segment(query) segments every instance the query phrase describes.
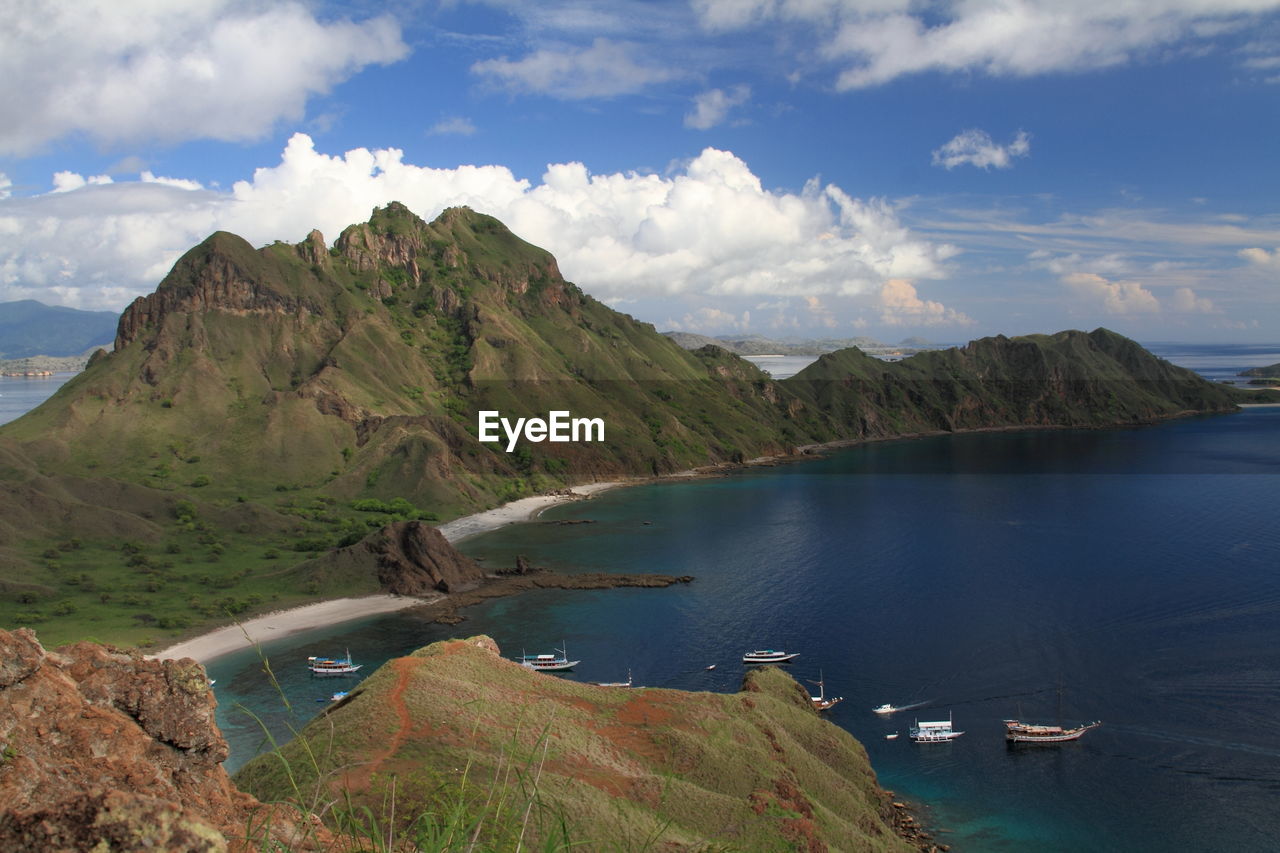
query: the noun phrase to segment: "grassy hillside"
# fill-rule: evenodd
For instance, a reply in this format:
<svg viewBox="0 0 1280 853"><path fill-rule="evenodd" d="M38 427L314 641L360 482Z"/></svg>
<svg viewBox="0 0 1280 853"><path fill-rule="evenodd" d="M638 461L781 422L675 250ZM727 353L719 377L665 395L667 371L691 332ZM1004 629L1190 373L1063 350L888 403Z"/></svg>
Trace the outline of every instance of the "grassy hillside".
<svg viewBox="0 0 1280 853"><path fill-rule="evenodd" d="M329 819L342 829L351 827L340 815L357 815L402 839L429 838L442 820L467 828L483 849L512 850L519 835L533 849L549 841L594 850L676 849L778 851L809 849L880 851L913 849L890 830L890 811L861 745L843 730L821 719L799 684L774 667L750 673L738 694L689 693L675 690L610 688L565 681L502 659L489 637L440 642L388 663L276 753L258 757L238 772L237 785L265 801L293 800L314 811L318 803L344 803Z"/></svg>
<svg viewBox="0 0 1280 853"><path fill-rule="evenodd" d="M642 322L604 306L562 278L552 255L519 239L496 220L465 208L449 209L429 224L394 202L328 244L317 231L297 245L277 243L258 249L232 234L217 232L183 256L153 294L135 301L121 316L114 346L37 409L0 429L0 626L36 625L51 644L89 637L123 643L156 643L237 615L322 597L376 592L377 567L344 560L340 572L313 558L398 520L443 520L567 484L655 474L779 453L817 442L996 426L1130 424L1189 411L1230 411L1235 393L1157 360L1135 343L1105 330L975 341L967 346L885 363L853 348L830 353L795 377L779 383L718 345L687 351ZM478 440L477 413L484 409L513 419L562 410L606 424L603 442L492 444Z"/></svg>

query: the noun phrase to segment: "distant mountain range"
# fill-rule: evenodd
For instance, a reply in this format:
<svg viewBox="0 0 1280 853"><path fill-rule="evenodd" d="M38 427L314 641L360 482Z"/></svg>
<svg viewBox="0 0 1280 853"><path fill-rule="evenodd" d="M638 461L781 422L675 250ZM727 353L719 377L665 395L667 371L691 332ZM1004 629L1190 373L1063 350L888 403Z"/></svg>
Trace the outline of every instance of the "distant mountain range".
<svg viewBox="0 0 1280 853"><path fill-rule="evenodd" d="M19 359L37 356L66 357L78 356L97 346L109 347L115 336L119 313L105 311L86 311L64 307L51 306L32 300L0 303L0 359Z"/></svg>
<svg viewBox="0 0 1280 853"><path fill-rule="evenodd" d="M668 331L663 334L685 349L694 350L709 345L714 345L738 355L748 356L767 355L815 356L851 347L878 354L891 351L905 355L934 346L923 338L914 337L906 339L897 345L886 344L873 338L862 336L840 339L814 339L798 341L785 341L772 339L759 335L737 336L727 335L711 337L688 332Z"/></svg>

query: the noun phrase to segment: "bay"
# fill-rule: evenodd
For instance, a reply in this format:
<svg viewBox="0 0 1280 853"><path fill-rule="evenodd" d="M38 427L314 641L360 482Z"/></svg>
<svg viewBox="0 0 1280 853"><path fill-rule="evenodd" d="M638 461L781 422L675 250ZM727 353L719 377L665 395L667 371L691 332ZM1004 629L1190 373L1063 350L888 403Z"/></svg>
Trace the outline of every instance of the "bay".
<svg viewBox="0 0 1280 853"><path fill-rule="evenodd" d="M446 636L489 633L509 656L561 647L584 661L570 679L622 681L630 670L638 684L696 690L735 691L742 677L741 652L765 646L801 652L790 670L803 683L824 676L828 690L846 697L828 716L864 742L883 785L927 805L927 819L957 851L1271 850L1280 828L1280 733L1273 722L1280 703L1280 534L1271 520L1280 495L1280 409L1260 406L1236 415L1189 419L1134 429L981 433L865 445L811 462L738 472L723 478L622 489L549 511L541 520L590 519L590 525L516 525L466 542L463 549L495 566L511 564L518 553L562 571L656 571L696 576L694 584L663 590L545 591L472 607L461 626L436 626L404 613L290 638L264 648L302 720L321 706L335 682L306 677L304 656L352 651L369 666ZM243 701L284 733L291 721L251 655L216 660L221 719L239 762L262 744L262 727L231 706ZM1102 719L1103 725L1077 743L1037 748L1007 748L1000 720L1018 714L1049 720L1057 717L1060 683L1066 720ZM884 738L917 718L954 720L965 736L949 744L922 745ZM869 710L883 702L927 704L884 720Z"/></svg>
<svg viewBox="0 0 1280 853"><path fill-rule="evenodd" d="M51 376L37 377L0 377L0 425L16 419L42 403L76 374L72 373L59 373Z"/></svg>

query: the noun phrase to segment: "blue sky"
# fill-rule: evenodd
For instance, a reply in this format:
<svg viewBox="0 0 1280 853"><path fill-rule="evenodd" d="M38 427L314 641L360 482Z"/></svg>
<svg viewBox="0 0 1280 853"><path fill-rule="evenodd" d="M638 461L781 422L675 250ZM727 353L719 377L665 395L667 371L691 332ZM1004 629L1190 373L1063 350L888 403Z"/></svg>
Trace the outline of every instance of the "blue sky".
<svg viewBox="0 0 1280 853"><path fill-rule="evenodd" d="M584 0L314 3L244 0L82 2L62 5L1 0L0 68L8 85L0 89L0 297L115 310L153 289L179 255L214 229L231 230L258 244L300 240L315 226L330 240L377 205L399 198L426 219L457 203L497 215L522 236L555 252L564 273L595 297L664 329L793 337L870 335L892 341L914 334L940 341L1104 325L1143 340L1280 341L1280 0L954 0Z"/></svg>

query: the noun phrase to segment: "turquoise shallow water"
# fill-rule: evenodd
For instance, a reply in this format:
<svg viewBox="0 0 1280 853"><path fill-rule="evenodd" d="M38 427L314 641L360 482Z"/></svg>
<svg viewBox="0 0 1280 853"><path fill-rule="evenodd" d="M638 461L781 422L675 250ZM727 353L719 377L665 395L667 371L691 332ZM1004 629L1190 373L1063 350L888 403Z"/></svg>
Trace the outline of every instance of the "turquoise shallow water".
<svg viewBox="0 0 1280 853"><path fill-rule="evenodd" d="M488 632L510 656L562 645L583 662L571 678L621 681L630 669L638 684L724 692L738 688L743 650L773 646L801 652L791 671L803 681L824 674L829 690L847 697L829 717L863 740L884 785L928 805L927 817L959 851L1272 850L1280 833L1280 729L1274 724L1280 703L1280 533L1273 520L1280 493L1280 408L1258 408L1238 415L1192 419L1138 429L977 434L870 445L811 462L739 472L724 478L623 489L550 511L543 519L586 518L592 525L517 525L465 543L465 550L493 565L509 565L517 554L564 571L653 571L696 575L694 584L664 590L544 591L475 607L461 626L435 626L402 613L269 644L266 650L301 718L314 713L335 683L307 678L301 664L307 654L353 653L370 666L444 636ZM243 655L215 662L222 717L240 763L262 741L259 725L230 707L236 700L287 723L258 663ZM1055 718L1060 681L1066 719L1102 719L1103 726L1078 743L1039 749L1005 747L1000 720L1013 714ZM905 729L917 713L925 720L952 715L965 735L953 743L924 746L883 735ZM883 701L928 705L885 721L869 711Z"/></svg>

